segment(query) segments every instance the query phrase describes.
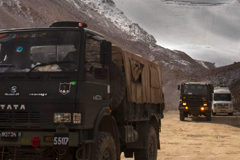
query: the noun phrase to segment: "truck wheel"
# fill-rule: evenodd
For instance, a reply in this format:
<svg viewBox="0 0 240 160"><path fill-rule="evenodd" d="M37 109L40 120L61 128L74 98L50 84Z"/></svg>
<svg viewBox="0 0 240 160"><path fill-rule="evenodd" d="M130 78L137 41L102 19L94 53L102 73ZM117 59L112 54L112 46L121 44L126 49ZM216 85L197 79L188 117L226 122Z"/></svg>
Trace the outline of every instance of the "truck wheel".
<svg viewBox="0 0 240 160"><path fill-rule="evenodd" d="M104 132L98 132L98 135L96 141L93 145L91 155L91 159L89 160L116 160L117 158L116 146L113 138L110 133Z"/></svg>
<svg viewBox="0 0 240 160"><path fill-rule="evenodd" d="M207 121L211 121L211 114L207 114L206 117Z"/></svg>
<svg viewBox="0 0 240 160"><path fill-rule="evenodd" d="M145 149L135 150L134 155L134 159L137 160L156 160L157 158L157 140L158 140L156 132L154 128L155 127L150 126L147 134L145 140L146 138L145 143L146 141L145 145Z"/></svg>
<svg viewBox="0 0 240 160"><path fill-rule="evenodd" d="M180 113L180 121L184 121L184 113Z"/></svg>
<svg viewBox="0 0 240 160"><path fill-rule="evenodd" d="M212 111L212 115L214 115L215 117L216 113Z"/></svg>
<svg viewBox="0 0 240 160"><path fill-rule="evenodd" d="M109 74L110 74L110 107L113 110L117 108L122 101L125 95L125 88L126 86L125 81L125 77L123 72L122 72L120 67L118 67L116 63L112 62L110 66Z"/></svg>

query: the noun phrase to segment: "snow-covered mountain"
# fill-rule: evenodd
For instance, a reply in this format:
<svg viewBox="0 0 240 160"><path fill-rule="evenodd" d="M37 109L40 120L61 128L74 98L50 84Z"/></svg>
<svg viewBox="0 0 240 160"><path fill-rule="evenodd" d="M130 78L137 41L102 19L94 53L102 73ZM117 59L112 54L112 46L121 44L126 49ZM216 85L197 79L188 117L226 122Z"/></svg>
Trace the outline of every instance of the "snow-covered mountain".
<svg viewBox="0 0 240 160"><path fill-rule="evenodd" d="M111 0L84 0L86 1L81 1L86 4L92 9L98 12L99 14L103 15L112 22L112 23L123 31L130 35L131 35L135 38L132 40L140 40L144 41L148 43L156 43L156 42L155 38L151 35L150 35L138 25L138 24L131 21L124 15L122 11L117 8L116 7L115 3Z"/></svg>
<svg viewBox="0 0 240 160"><path fill-rule="evenodd" d="M240 0L146 0L114 0L117 7L123 10L124 14L137 23L156 38L157 44L170 49L183 51L195 59L213 62L218 66L228 65L240 61Z"/></svg>
<svg viewBox="0 0 240 160"><path fill-rule="evenodd" d="M111 0L53 0L49 1L43 0L32 1L20 0L0 0L0 29L9 28L36 27L45 27L51 25L52 22L57 21L84 21L88 24L88 28L95 30L103 34L108 40L126 50L139 54L148 59L157 62L162 68L163 73L162 75L164 82L164 91L167 107L177 108L178 103L178 98L177 85L181 82L193 79L201 79L211 74L215 67L213 63L195 60L181 50L170 50L156 44L156 40L154 37L141 27L141 25L129 19L122 11L118 9L116 4ZM220 77L218 76L206 79L206 80L219 82L217 81L223 78L225 74L220 74ZM168 3L175 3L175 1L168 1ZM230 74L236 74L237 70ZM237 77L231 77L235 79ZM235 81L239 81L239 77L238 79ZM230 84L234 82L232 80Z"/></svg>

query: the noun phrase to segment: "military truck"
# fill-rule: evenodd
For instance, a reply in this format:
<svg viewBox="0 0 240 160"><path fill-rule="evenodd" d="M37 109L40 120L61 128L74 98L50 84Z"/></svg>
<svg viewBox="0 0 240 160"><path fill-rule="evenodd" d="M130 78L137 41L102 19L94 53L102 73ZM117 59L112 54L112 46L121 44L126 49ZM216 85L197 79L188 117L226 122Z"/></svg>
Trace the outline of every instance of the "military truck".
<svg viewBox="0 0 240 160"><path fill-rule="evenodd" d="M180 95L179 108L178 106L179 111L180 121L184 121L185 119L185 117L187 117L190 115L195 116L202 115L206 116L206 120L209 121L211 121L211 111L212 101L213 85L208 83L202 82L185 82L180 85L178 85L178 90L180 90Z"/></svg>
<svg viewBox="0 0 240 160"><path fill-rule="evenodd" d="M214 89L213 101L212 106L212 114L215 115L218 113L226 113L231 116L232 116L234 111L232 99L232 95L228 87L224 86L216 86Z"/></svg>
<svg viewBox="0 0 240 160"><path fill-rule="evenodd" d="M163 118L164 98L162 91L162 82L161 71L157 63L151 62L138 55L126 51L108 41L100 34L87 28L87 23L62 21L53 23L50 27L42 28L31 28L0 30L0 136L1 159L48 159L107 160L119 160L122 151L126 157L133 157L137 160L157 160L157 149L160 149L160 143L161 119Z"/></svg>

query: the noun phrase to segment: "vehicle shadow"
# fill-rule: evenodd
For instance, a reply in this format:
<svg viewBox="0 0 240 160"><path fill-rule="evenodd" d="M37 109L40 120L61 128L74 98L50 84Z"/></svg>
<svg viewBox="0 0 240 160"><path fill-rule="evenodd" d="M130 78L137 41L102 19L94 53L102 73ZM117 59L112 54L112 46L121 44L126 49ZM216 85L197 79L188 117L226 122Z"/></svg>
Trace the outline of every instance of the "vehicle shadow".
<svg viewBox="0 0 240 160"><path fill-rule="evenodd" d="M238 113L234 113L233 116L225 115L221 114L223 115L215 115L213 116L212 114L212 119L211 121L207 121L205 116L190 116L185 118L185 122L187 122L192 123L190 122L197 123L205 123L222 124L229 125L231 126L240 128L240 112L236 112Z"/></svg>

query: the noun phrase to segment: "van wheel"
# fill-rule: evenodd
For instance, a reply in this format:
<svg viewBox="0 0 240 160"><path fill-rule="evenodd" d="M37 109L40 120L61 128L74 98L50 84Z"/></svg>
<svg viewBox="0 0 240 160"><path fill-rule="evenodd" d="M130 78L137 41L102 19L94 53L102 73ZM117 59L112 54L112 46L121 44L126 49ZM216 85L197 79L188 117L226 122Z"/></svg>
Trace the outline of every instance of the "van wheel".
<svg viewBox="0 0 240 160"><path fill-rule="evenodd" d="M116 63L112 62L109 68L110 82L110 108L113 110L117 108L119 106L123 99L125 95L125 85L126 87L125 81L125 77L120 67L118 67Z"/></svg>
<svg viewBox="0 0 240 160"><path fill-rule="evenodd" d="M143 149L135 150L134 157L135 160L156 160L157 158L157 142L158 138L157 137L156 130L153 128L155 127L149 126L149 129L147 134L145 138L146 139L145 142L146 142L145 145L145 149Z"/></svg>
<svg viewBox="0 0 240 160"><path fill-rule="evenodd" d="M214 115L215 117L216 113L212 111L212 115Z"/></svg>
<svg viewBox="0 0 240 160"><path fill-rule="evenodd" d="M117 158L116 146L113 138L110 133L104 132L99 132L97 138L96 142L93 145L92 149L91 158L90 160L116 160Z"/></svg>

